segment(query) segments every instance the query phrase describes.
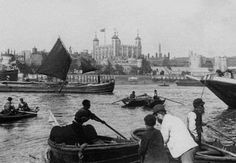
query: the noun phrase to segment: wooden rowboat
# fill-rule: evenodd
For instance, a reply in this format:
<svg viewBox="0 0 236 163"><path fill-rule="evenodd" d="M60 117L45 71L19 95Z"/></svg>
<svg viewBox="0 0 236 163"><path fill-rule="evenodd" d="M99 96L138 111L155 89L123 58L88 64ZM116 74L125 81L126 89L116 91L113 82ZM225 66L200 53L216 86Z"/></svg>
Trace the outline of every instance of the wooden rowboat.
<svg viewBox="0 0 236 163"><path fill-rule="evenodd" d="M149 103L152 99L153 98L145 94L143 95L137 96L134 98L133 99L129 98L125 98L121 101L125 104L123 107L134 107L143 106L149 104Z"/></svg>
<svg viewBox="0 0 236 163"><path fill-rule="evenodd" d="M203 143L202 145L202 149L201 151L197 151L195 155L194 163L235 163L236 161L236 154L230 152L220 148L214 146L207 143ZM140 128L131 132L132 138L137 141L139 141L141 136L143 135L146 129L144 128ZM167 151L169 157L170 163L180 163L180 161L173 158L171 156L168 150Z"/></svg>
<svg viewBox="0 0 236 163"><path fill-rule="evenodd" d="M81 152L81 148L75 145L73 145L57 144L49 139L48 142L49 148L46 153L45 160L48 163L103 163L137 163L139 162L138 151L138 143L135 141L119 139L101 136L99 136L100 142L95 144L89 145L83 150Z"/></svg>
<svg viewBox="0 0 236 163"><path fill-rule="evenodd" d="M12 115L8 115L0 113L0 123L7 123L16 121L27 118L36 117L37 115L38 110L34 111L18 111L16 114Z"/></svg>

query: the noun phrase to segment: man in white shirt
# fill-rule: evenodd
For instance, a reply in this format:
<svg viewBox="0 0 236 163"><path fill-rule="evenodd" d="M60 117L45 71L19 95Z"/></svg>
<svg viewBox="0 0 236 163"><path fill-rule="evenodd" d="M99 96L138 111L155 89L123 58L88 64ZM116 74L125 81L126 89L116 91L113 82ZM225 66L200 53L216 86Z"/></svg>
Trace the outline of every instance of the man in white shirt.
<svg viewBox="0 0 236 163"><path fill-rule="evenodd" d="M186 126L183 121L179 118L175 116L166 113L166 111L164 105L156 105L153 109L153 114L156 116L157 120L161 125L161 131L164 141L164 143L168 145L167 146L173 158L180 159L182 163L193 163L194 159L194 155L196 150L197 145L196 143L191 136Z"/></svg>
<svg viewBox="0 0 236 163"><path fill-rule="evenodd" d="M202 126L206 125L204 124L202 120L202 115L204 114L205 110L204 106L205 102L200 98L198 98L193 101L193 105L194 109L189 114L188 112L187 121L187 127L190 133L194 139L198 144L201 149L202 132L203 132Z"/></svg>

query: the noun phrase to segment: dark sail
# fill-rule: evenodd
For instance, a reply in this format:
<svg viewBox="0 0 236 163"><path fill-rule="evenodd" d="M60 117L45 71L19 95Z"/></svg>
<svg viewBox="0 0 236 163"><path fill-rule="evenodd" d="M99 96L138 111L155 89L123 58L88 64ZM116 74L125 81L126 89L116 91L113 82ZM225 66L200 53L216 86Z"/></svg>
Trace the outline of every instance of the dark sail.
<svg viewBox="0 0 236 163"><path fill-rule="evenodd" d="M81 67L82 73L84 73L89 72L97 70L97 68L93 65L92 64L90 60L82 57L80 58L81 62L80 69Z"/></svg>
<svg viewBox="0 0 236 163"><path fill-rule="evenodd" d="M62 80L66 80L67 74L71 63L71 59L70 55L65 48L62 43L59 37L58 39L54 46L47 57L43 60L42 64L39 68L37 72L37 73L47 75L52 77L56 77Z"/></svg>

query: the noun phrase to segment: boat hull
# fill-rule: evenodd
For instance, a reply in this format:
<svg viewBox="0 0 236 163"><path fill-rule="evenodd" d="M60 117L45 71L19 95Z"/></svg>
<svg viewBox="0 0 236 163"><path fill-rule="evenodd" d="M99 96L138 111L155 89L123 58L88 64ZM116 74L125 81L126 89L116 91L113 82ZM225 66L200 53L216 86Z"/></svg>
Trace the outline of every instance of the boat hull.
<svg viewBox="0 0 236 163"><path fill-rule="evenodd" d="M216 150L219 149L216 147L214 147L205 143L203 143L202 146L203 151L197 151L194 158L194 163L235 163L236 161L236 157L233 157L229 155L226 153L222 153L220 149L218 150L220 151ZM140 137L142 136L145 131L145 128L140 128L131 132L131 135L134 140L139 141L140 141ZM181 163L181 161L173 158L170 154L167 148L167 152L169 157L169 163Z"/></svg>
<svg viewBox="0 0 236 163"><path fill-rule="evenodd" d="M0 92L18 92L37 93L60 93L58 92L65 93L82 93L101 94L112 94L113 90L114 90L115 82L113 81L110 82L97 84L68 84L62 87L62 86L55 84L36 83L30 83L26 84L26 83L5 84L0 84Z"/></svg>
<svg viewBox="0 0 236 163"><path fill-rule="evenodd" d="M99 144L89 145L81 152L80 148L77 146L73 145L57 144L53 142L50 140L48 140L49 149L47 152L46 159L48 163L79 163L77 162L86 163L99 163L97 162L106 163L131 163L139 162L138 151L138 143L134 141L127 141L119 142L108 144L107 143L103 144ZM82 153L83 157L79 157Z"/></svg>
<svg viewBox="0 0 236 163"><path fill-rule="evenodd" d="M19 113L15 115L11 115L7 116L3 114L0 114L0 123L8 123L24 119L34 117L38 116L37 115L37 113L33 112L32 113L28 112L26 113Z"/></svg>
<svg viewBox="0 0 236 163"><path fill-rule="evenodd" d="M152 99L152 98L148 96L146 97L138 97L134 99L128 99L130 98L126 99L122 100L122 101L125 105L122 107L136 107L148 105L149 103Z"/></svg>
<svg viewBox="0 0 236 163"><path fill-rule="evenodd" d="M219 77L213 77L209 75L210 76L206 76L200 81L207 87L219 98L227 105L228 105L230 109L236 109L236 84L235 79L230 79Z"/></svg>

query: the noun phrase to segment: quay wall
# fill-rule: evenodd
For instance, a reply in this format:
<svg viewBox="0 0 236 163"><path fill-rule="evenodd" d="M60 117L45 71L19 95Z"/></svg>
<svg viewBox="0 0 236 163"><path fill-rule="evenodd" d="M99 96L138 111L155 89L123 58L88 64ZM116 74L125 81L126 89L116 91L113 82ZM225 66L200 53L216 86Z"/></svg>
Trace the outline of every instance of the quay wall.
<svg viewBox="0 0 236 163"><path fill-rule="evenodd" d="M167 82L168 83L174 83L178 80L183 80L187 79L183 76L179 75L160 75L156 76L144 75L139 75L135 76L131 75L100 75L100 82L105 82L111 79L115 79L116 84L120 85L125 84L151 84ZM91 83L98 83L98 75L90 74L68 74L67 79L68 82ZM42 81L47 80L47 76L43 75L30 75L29 78L31 79L40 80ZM138 80L129 81L129 77L130 79L132 77L136 77L137 79ZM53 80L54 81L58 81L55 77ZM19 77L20 80L23 80L21 79L23 78Z"/></svg>

